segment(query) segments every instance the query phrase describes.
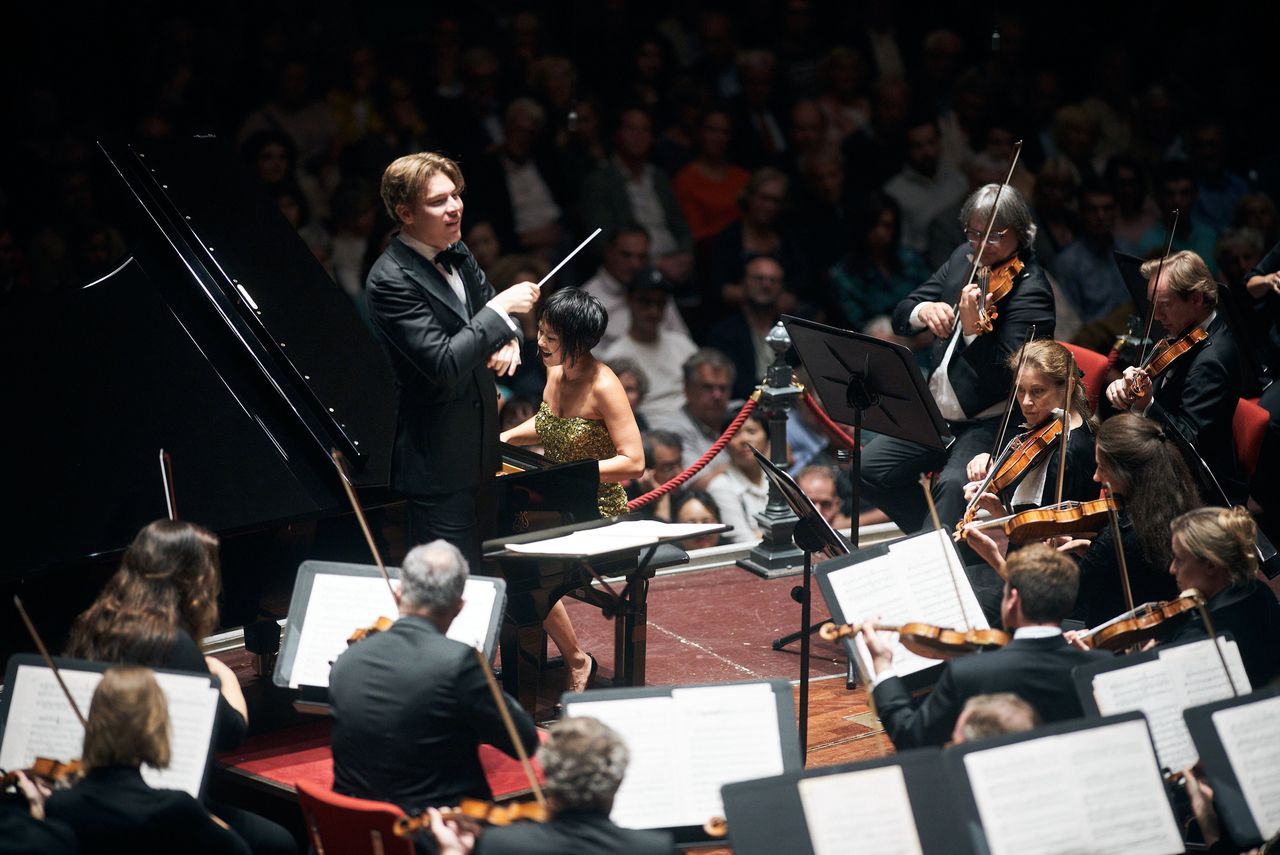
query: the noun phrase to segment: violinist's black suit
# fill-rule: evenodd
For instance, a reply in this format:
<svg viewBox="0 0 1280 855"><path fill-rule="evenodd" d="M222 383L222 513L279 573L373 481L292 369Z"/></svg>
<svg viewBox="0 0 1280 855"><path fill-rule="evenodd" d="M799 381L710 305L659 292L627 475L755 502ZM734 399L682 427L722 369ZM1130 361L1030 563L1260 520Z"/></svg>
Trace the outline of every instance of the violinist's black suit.
<svg viewBox="0 0 1280 855"><path fill-rule="evenodd" d="M1232 424L1242 387L1243 364L1224 314L1220 312L1205 328L1210 337L1176 360L1153 384L1153 399L1145 415L1179 431L1197 450L1233 503L1243 504L1247 496L1247 486L1237 460ZM1211 494L1204 497L1216 504L1221 499ZM1189 461L1192 472L1197 473L1197 465Z"/></svg>
<svg viewBox="0 0 1280 855"><path fill-rule="evenodd" d="M1070 673L1075 666L1112 657L1106 651L1080 651L1058 634L1041 638L1014 638L1003 648L989 652L964 656L947 662L935 688L921 701L914 701L901 678L889 677L874 687L873 694L876 710L896 749L945 744L950 739L955 723L968 699L977 695L1011 691L1029 703L1046 723L1080 718L1083 714Z"/></svg>
<svg viewBox="0 0 1280 855"><path fill-rule="evenodd" d="M477 752L479 743L488 743L515 757L516 751L507 734L483 672L472 648L447 638L430 620L403 616L388 630L368 637L344 651L332 666L329 689L332 723L331 740L334 765L334 790L349 796L392 802L412 813L429 806L456 805L461 797L492 798ZM527 713L509 695L506 701L525 749L531 754L539 746L535 726Z"/></svg>
<svg viewBox="0 0 1280 855"><path fill-rule="evenodd" d="M1006 361L1021 345L1030 327L1034 324L1037 338L1052 338L1055 327L1055 305L1051 284L1029 248L1018 251L1024 265L1008 295L998 302L993 331L965 342L961 333L945 370L965 419L949 419L950 430L956 440L948 452L934 451L917 444L882 435L874 437L861 455L862 495L888 515L906 533L921 529L928 507L917 483L921 472L942 470L934 480L933 493L943 527L952 527L964 511L965 467L975 454L991 452L1000 417L980 415L1007 399L1014 379ZM911 314L921 302L942 302L956 306L971 266L969 244L965 243L926 281L899 303L893 314L893 327L896 334L909 337L922 331L910 323ZM940 370L951 340L937 339L932 346L930 372Z"/></svg>
<svg viewBox="0 0 1280 855"><path fill-rule="evenodd" d="M486 497L497 466L497 394L494 374L486 367L489 356L518 334L496 310L485 305L496 292L464 243L454 245L465 257L459 268L468 304L461 305L448 282L435 265L400 240L394 238L370 271L366 292L371 321L387 348L396 377L399 394L397 427L391 462L390 487L409 497L414 539L420 543L439 537L455 544L475 567L478 561L477 515L483 531L485 508L477 508L477 496Z"/></svg>
<svg viewBox="0 0 1280 855"><path fill-rule="evenodd" d="M584 811L565 811L557 814L548 823L521 823L503 827L490 827L482 832L475 850L476 855L562 855L566 853L627 853L631 855L669 855L675 851L671 837L668 833L620 828L605 815Z"/></svg>

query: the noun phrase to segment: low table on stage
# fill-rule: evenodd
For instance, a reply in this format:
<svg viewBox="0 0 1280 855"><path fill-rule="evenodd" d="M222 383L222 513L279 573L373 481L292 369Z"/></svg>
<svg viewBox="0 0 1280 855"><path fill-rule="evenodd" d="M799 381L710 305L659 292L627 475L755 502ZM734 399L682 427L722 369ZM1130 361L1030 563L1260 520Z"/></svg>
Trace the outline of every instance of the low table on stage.
<svg viewBox="0 0 1280 855"><path fill-rule="evenodd" d="M507 583L508 604L499 639L504 688L532 711L538 687L521 678L522 661L545 661L546 637L541 624L559 599L567 595L600 608L605 616L615 620L614 645L614 685L644 686L647 621L648 582L660 568L688 562L688 555L673 543L692 536L729 530L723 524L685 525L649 520L617 520L603 519L487 541L483 550L486 559L495 561Z"/></svg>

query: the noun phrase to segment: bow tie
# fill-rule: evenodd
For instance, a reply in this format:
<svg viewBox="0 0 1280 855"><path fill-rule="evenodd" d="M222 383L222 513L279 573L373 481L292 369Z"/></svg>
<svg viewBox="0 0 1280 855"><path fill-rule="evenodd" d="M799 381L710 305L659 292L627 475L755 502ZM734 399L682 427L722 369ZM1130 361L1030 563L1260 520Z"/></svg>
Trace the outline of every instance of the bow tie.
<svg viewBox="0 0 1280 855"><path fill-rule="evenodd" d="M455 243L440 252L434 257L433 261L444 269L446 273L450 273L455 269L460 269L466 258L466 254L462 249L458 248L459 244Z"/></svg>

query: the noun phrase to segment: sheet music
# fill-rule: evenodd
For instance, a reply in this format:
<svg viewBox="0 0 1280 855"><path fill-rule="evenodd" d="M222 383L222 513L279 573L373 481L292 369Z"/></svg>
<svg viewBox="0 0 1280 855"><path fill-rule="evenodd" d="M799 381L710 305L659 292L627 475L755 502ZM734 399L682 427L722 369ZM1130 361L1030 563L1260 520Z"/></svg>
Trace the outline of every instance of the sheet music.
<svg viewBox="0 0 1280 855"><path fill-rule="evenodd" d="M303 685L328 687L331 663L348 647L347 641L354 629L371 625L380 615L396 619L399 613L382 576L357 576L318 572L313 578L289 682L290 689ZM482 646L486 639L497 594L497 587L486 578L469 577L465 583L463 608L450 626L446 636L472 647ZM393 584L398 590L399 582L393 578Z"/></svg>
<svg viewBox="0 0 1280 855"><path fill-rule="evenodd" d="M815 855L842 855L852 850L851 841L857 841L857 851L881 853L888 855L920 855L922 850L901 767L894 765L865 770L801 779L797 785L809 834Z"/></svg>
<svg viewBox="0 0 1280 855"><path fill-rule="evenodd" d="M1245 800L1263 839L1268 839L1280 830L1280 697L1270 697L1251 704L1215 711L1212 720Z"/></svg>
<svg viewBox="0 0 1280 855"><path fill-rule="evenodd" d="M607 532L609 536L638 536L661 538L679 538L695 536L721 528L721 523L671 523L658 520L626 520L604 527L590 530L595 533Z"/></svg>
<svg viewBox="0 0 1280 855"><path fill-rule="evenodd" d="M578 531L559 537L527 543L513 543L505 544L506 549L515 553L534 555L577 556L589 556L638 548L655 544L659 539L654 535L611 535L607 533L600 534L611 526L600 529Z"/></svg>
<svg viewBox="0 0 1280 855"><path fill-rule="evenodd" d="M885 624L924 622L950 628L963 629L966 615L971 628L989 628L957 556L948 564L946 551L954 552L954 546L945 532L931 531L891 544L886 555L855 563L832 572L827 576L845 621L857 624L877 614ZM922 657L910 652L898 642L895 633L893 660L895 672L903 676L940 664L939 660ZM875 674L864 640L860 635L855 637L854 644L863 676L869 681ZM958 586L962 601L955 597Z"/></svg>
<svg viewBox="0 0 1280 855"><path fill-rule="evenodd" d="M313 579L289 682L290 689L305 685L328 687L331 663L347 648L347 640L357 628L369 626L381 615L393 619L398 617L398 608L382 576L356 576L317 572Z"/></svg>
<svg viewBox="0 0 1280 855"><path fill-rule="evenodd" d="M84 730L58 686L52 671L43 666L20 665L15 675L3 743L0 747L0 768L27 768L39 755L65 761L80 758L83 747ZM219 694L207 676L187 675L156 672L156 678L169 703L171 764L165 771L143 766L143 777L152 787L183 790L198 798L205 772ZM93 693L103 676L101 672L77 670L63 667L59 671L83 713L88 714Z"/></svg>
<svg viewBox="0 0 1280 855"><path fill-rule="evenodd" d="M1183 843L1169 805L1144 721L1138 720L1024 741L964 755L964 763L992 855L1078 853L1152 855L1183 852Z"/></svg>
<svg viewBox="0 0 1280 855"><path fill-rule="evenodd" d="M568 715L595 717L620 733L629 749L631 761L615 800L611 818L620 825L631 828L662 828L703 825L711 816L724 816L719 787L726 783L775 775L784 772L776 696L768 683L675 689L667 696L572 702L567 708Z"/></svg>
<svg viewBox="0 0 1280 855"><path fill-rule="evenodd" d="M1100 712L1103 716L1138 710L1148 718L1159 761L1163 767L1176 771L1194 765L1199 755L1181 714L1186 708L1232 697L1232 691L1209 639L1160 650L1157 659L1096 674L1093 681L1093 693ZM1221 649L1241 694L1251 690L1236 643L1220 637Z"/></svg>
<svg viewBox="0 0 1280 855"><path fill-rule="evenodd" d="M689 738L688 750L690 766L688 809L694 824L703 824L708 817L725 815L720 790L724 784L778 775L784 771L781 743L778 728L777 701L771 686L765 682L709 688L677 688L672 691L676 714L682 718Z"/></svg>

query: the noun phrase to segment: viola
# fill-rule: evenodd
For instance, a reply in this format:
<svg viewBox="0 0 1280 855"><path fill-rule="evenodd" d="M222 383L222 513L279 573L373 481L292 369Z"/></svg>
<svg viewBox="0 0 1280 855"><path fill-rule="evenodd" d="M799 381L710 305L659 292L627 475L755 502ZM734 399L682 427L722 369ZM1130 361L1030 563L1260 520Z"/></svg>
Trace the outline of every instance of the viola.
<svg viewBox="0 0 1280 855"><path fill-rule="evenodd" d="M1175 599L1160 602L1143 604L1099 626L1079 639L1095 649L1119 651L1144 643L1162 632L1167 622L1199 607L1204 600L1198 591L1190 590L1182 593Z"/></svg>
<svg viewBox="0 0 1280 855"><path fill-rule="evenodd" d="M1111 511L1115 509L1114 501L1108 497L1084 502L1067 501L1041 508L1032 509L1004 517L984 521L975 525L976 529L1001 528L1012 544L1086 532L1098 531L1107 523Z"/></svg>
<svg viewBox="0 0 1280 855"><path fill-rule="evenodd" d="M1009 294L1017 277L1026 266L1018 256L1013 257L995 267L988 270L985 274L979 272L979 281L982 286L983 297L978 304L978 317L977 321L980 333L988 333L994 330L993 322L999 316L994 306L987 311L985 296L990 296L994 304Z"/></svg>
<svg viewBox="0 0 1280 855"><path fill-rule="evenodd" d="M372 635L389 630L394 624L394 619L383 616L379 616L371 625L355 629L347 640L349 646Z"/></svg>
<svg viewBox="0 0 1280 855"><path fill-rule="evenodd" d="M550 812L546 807L536 802L515 802L500 804L478 799L463 798L458 806L440 809L443 820L464 819L488 825L505 826L521 821L544 822L550 820ZM393 829L397 837L408 837L430 827L430 815L425 812L396 818Z"/></svg>
<svg viewBox="0 0 1280 855"><path fill-rule="evenodd" d="M1176 340L1167 339L1153 354L1151 358L1130 381L1129 392L1133 397L1141 397L1148 394L1153 380L1167 370L1180 358L1209 337L1207 332L1202 327L1196 327Z"/></svg>
<svg viewBox="0 0 1280 855"><path fill-rule="evenodd" d="M1002 647L1010 641L1010 635L998 629L971 629L964 631L941 627L921 622L909 622L900 625L874 624L877 630L899 633L899 641L911 652L929 659L949 659L968 654ZM854 635L861 630L861 626L828 622L820 628L819 633L824 640L834 641Z"/></svg>
<svg viewBox="0 0 1280 855"><path fill-rule="evenodd" d="M17 784L19 771L29 778L43 782L51 788L68 787L83 774L81 761L77 760L66 762L44 757L37 757L30 768L10 771L0 775L0 790Z"/></svg>
<svg viewBox="0 0 1280 855"><path fill-rule="evenodd" d="M1053 448L1060 438L1062 430L1062 419L1051 418L1038 428L1020 435L1009 444L1010 452L996 464L957 524L953 539L958 542L964 540L966 526L971 523L978 508L978 498L985 493L995 494L1013 484L1027 471L1038 464L1042 454Z"/></svg>

